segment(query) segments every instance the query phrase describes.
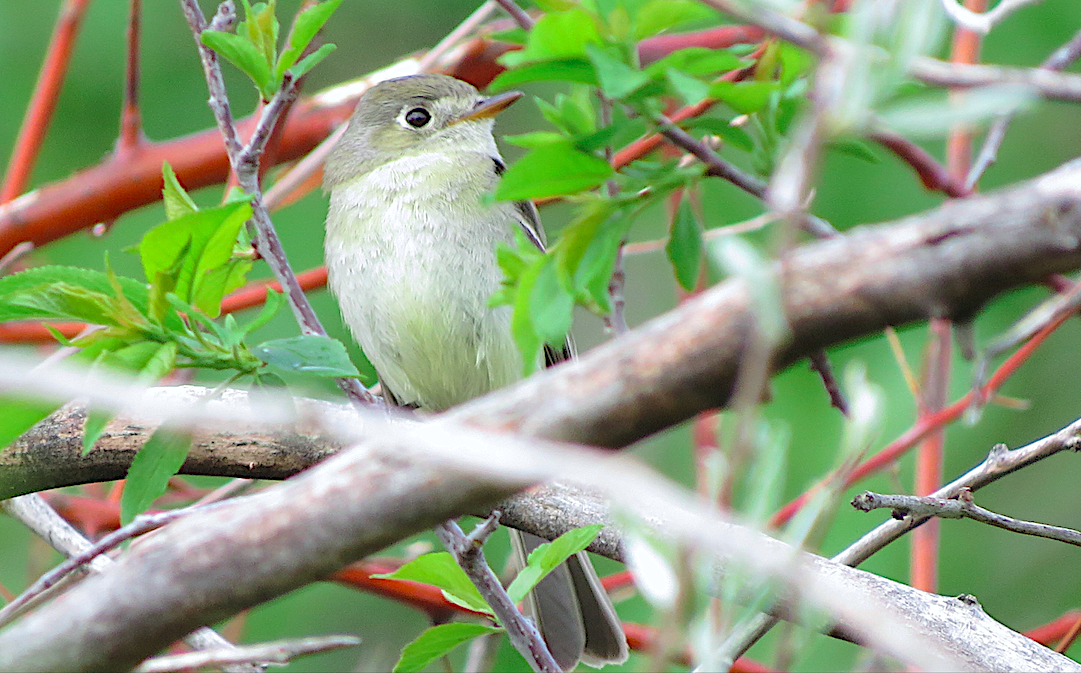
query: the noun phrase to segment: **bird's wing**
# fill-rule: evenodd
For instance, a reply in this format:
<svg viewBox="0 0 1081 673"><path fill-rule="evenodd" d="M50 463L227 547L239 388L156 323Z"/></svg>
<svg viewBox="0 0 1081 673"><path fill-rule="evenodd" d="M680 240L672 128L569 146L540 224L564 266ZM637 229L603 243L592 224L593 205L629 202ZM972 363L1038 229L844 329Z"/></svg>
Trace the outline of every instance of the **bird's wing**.
<svg viewBox="0 0 1081 673"><path fill-rule="evenodd" d="M529 240L542 252L546 250L546 236L537 209L531 200L515 201L514 214L519 225ZM549 367L560 362L571 359L576 355L572 337L568 334L562 348L557 349L545 344L544 348L545 360L545 366ZM496 175L502 175L506 168L505 164L498 158L492 157Z"/></svg>

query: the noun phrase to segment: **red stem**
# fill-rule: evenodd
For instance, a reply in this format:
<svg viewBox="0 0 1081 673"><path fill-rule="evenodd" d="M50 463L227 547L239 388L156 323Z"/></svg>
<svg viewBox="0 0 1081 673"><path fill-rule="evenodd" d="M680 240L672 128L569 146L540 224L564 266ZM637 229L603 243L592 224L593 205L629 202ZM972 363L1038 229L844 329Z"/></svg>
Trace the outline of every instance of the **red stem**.
<svg viewBox="0 0 1081 673"><path fill-rule="evenodd" d="M34 92L31 99L10 160L3 185L0 189L0 204L8 203L25 190L53 115L70 59L74 43L90 0L67 0L59 15ZM4 248L0 255L4 254L11 248Z"/></svg>

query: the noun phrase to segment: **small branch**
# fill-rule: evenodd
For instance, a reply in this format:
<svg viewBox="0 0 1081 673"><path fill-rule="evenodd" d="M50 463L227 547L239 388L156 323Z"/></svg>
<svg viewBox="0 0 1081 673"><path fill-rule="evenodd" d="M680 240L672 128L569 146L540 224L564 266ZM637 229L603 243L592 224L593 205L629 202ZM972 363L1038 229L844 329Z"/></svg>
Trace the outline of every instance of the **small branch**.
<svg viewBox="0 0 1081 673"><path fill-rule="evenodd" d="M233 664L251 663L256 664L287 664L297 657L359 645L362 641L359 637L348 635L332 635L274 641L251 645L244 645L226 649L218 649L154 657L146 660L134 669L136 673L168 673Z"/></svg>
<svg viewBox="0 0 1081 673"><path fill-rule="evenodd" d="M955 497L946 499L929 496L888 495L872 493L868 491L856 496L852 502L853 507L865 512L880 508L889 508L893 510L892 518L900 520L908 516L923 518L935 517L956 519L967 518L1017 533L1056 540L1081 547L1081 532L1072 529L1016 519L984 509L973 502L971 489L963 488Z"/></svg>
<svg viewBox="0 0 1081 673"><path fill-rule="evenodd" d="M837 409L845 416L849 415L848 403L835 378L832 366L824 349L810 354L809 359L811 369L818 373L829 396L831 406Z"/></svg>
<svg viewBox="0 0 1081 673"><path fill-rule="evenodd" d="M17 245L6 254L0 257L0 275L8 273L13 265L19 260L31 252L35 247L33 243L28 241L24 241Z"/></svg>
<svg viewBox="0 0 1081 673"><path fill-rule="evenodd" d="M506 11L522 29L529 31L535 23L528 13L524 10L513 0L496 0L500 7Z"/></svg>
<svg viewBox="0 0 1081 673"><path fill-rule="evenodd" d="M209 104L215 115L233 170L242 189L252 196L253 219L256 231L255 242L259 254L268 264L285 291L288 302L303 333L326 336L326 332L310 304L288 261L262 197L259 181L259 169L260 157L283 111L289 107L297 95L296 84L290 76L284 76L281 87L263 109L251 138L246 145L241 146L233 120L219 62L214 51L201 44L200 35L207 25L196 0L180 0L194 37L201 59L207 84L211 94ZM337 378L336 382L345 394L356 403L368 405L376 404L375 398L353 378ZM224 25L235 12L232 0L227 0L219 6L214 25Z"/></svg>
<svg viewBox="0 0 1081 673"><path fill-rule="evenodd" d="M127 61L125 77L124 97L121 110L120 131L117 148L120 152L137 148L142 140L142 129L141 114L139 105L140 61L141 0L130 0L129 19L127 33Z"/></svg>
<svg viewBox="0 0 1081 673"><path fill-rule="evenodd" d="M483 541L498 525L498 512L493 512L491 516L483 522L469 535L465 535L457 523L452 520L436 526L435 531L447 550L453 555L492 609L500 624L504 628L511 643L535 671L546 673L561 673L561 669L552 656L537 629L516 607L487 563L481 548Z"/></svg>
<svg viewBox="0 0 1081 673"><path fill-rule="evenodd" d="M989 11L981 13L974 12L960 4L955 0L942 0L942 6L946 13L955 23L964 28L982 35L988 34L994 26L1016 11L1042 0L1001 0L995 8Z"/></svg>
<svg viewBox="0 0 1081 673"><path fill-rule="evenodd" d="M1076 102L1081 101L1081 75L1061 73L1039 68L1017 68L991 65L950 63L927 57L920 57L912 60L909 73L917 79L931 85L950 88L970 88L1003 85L1015 85L1031 88L1046 99Z"/></svg>
<svg viewBox="0 0 1081 673"><path fill-rule="evenodd" d="M91 562L92 560L126 540L158 528L188 512L184 509L139 516L131 523L105 536L89 547L70 557L62 563L38 578L35 582L14 600L0 610L0 626L7 624L16 616L24 611L23 607L57 583L68 574Z"/></svg>
<svg viewBox="0 0 1081 673"><path fill-rule="evenodd" d="M982 175L997 159L998 151L1005 137L1015 112L1011 111L1000 116L989 130L983 146L980 151L966 179L965 186L966 190L972 190ZM1040 68L1053 71L1061 71L1081 57L1081 29L1069 41L1054 52L1041 64Z"/></svg>
<svg viewBox="0 0 1081 673"><path fill-rule="evenodd" d="M707 166L706 175L720 177L760 199L765 199L767 184L760 179L743 171L718 155L713 149L698 141L687 132L662 115L657 115L661 134L675 145L695 156ZM838 232L826 221L808 214L800 218L801 227L816 238L827 238L836 236Z"/></svg>
<svg viewBox="0 0 1081 673"><path fill-rule="evenodd" d="M10 515L22 522L60 553L69 557L86 552L92 546L90 542L62 518L38 494L30 494L0 502L0 506ZM214 649L226 649L236 647L210 627L201 627L184 637L185 642L195 650ZM97 555L84 566L96 573L101 573L113 566L113 560L105 556ZM237 664L224 668L229 673L261 673L264 669L260 666L249 664Z"/></svg>
<svg viewBox="0 0 1081 673"><path fill-rule="evenodd" d="M9 203L25 190L53 115L78 33L91 0L67 0L62 7L36 84L14 147L0 192L0 204Z"/></svg>
<svg viewBox="0 0 1081 673"><path fill-rule="evenodd" d="M889 150L914 169L924 187L936 191L940 191L951 197L963 197L972 194L972 188L953 179L945 167L923 148L901 135L884 129L877 129L867 136Z"/></svg>

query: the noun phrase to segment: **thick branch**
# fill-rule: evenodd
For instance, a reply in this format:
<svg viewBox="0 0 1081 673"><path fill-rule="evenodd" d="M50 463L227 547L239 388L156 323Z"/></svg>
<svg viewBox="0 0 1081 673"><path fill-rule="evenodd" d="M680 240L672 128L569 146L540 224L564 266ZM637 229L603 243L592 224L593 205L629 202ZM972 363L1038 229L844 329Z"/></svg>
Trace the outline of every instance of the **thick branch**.
<svg viewBox="0 0 1081 673"><path fill-rule="evenodd" d="M998 293L1044 279L1048 274L1081 268L1081 162L1072 162L1042 177L1006 191L947 204L926 213L889 224L857 228L840 237L800 247L785 256L787 278L783 298L791 333L774 358L775 371L825 347L896 325L937 316L966 318ZM668 313L583 355L579 361L561 364L516 385L449 412L452 417L485 427L613 447L622 446L727 402L741 358L752 313L744 284L733 280L712 288ZM80 457L81 417L71 409L48 420L0 455L0 498L75 483L121 478L146 428L114 422L93 453ZM183 472L280 479L325 457L328 450L315 436L271 435L239 428L231 439L198 438ZM269 462L259 444L273 448Z"/></svg>

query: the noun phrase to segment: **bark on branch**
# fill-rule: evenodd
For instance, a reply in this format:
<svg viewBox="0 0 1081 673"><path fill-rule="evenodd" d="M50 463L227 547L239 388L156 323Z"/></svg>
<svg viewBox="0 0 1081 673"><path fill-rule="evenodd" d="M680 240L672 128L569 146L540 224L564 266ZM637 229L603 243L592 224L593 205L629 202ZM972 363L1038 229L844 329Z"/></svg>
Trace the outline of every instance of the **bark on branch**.
<svg viewBox="0 0 1081 673"><path fill-rule="evenodd" d="M774 355L773 370L778 370L822 348L893 326L937 316L966 319L999 293L1081 267L1081 161L1074 161L1038 178L1000 192L948 203L931 211L886 224L862 226L834 239L806 245L786 255L775 269L784 277L782 298L791 333ZM585 354L580 360L551 368L518 384L448 412L449 417L486 428L610 447L621 447L706 410L724 405L731 393L754 312L743 281L725 282L633 331ZM0 455L0 498L61 486L122 477L147 428L115 421L92 453L81 457L81 419L75 407L59 412ZM183 473L280 479L317 462L333 451L322 438L293 431L275 435L239 428L233 436L198 438Z"/></svg>

